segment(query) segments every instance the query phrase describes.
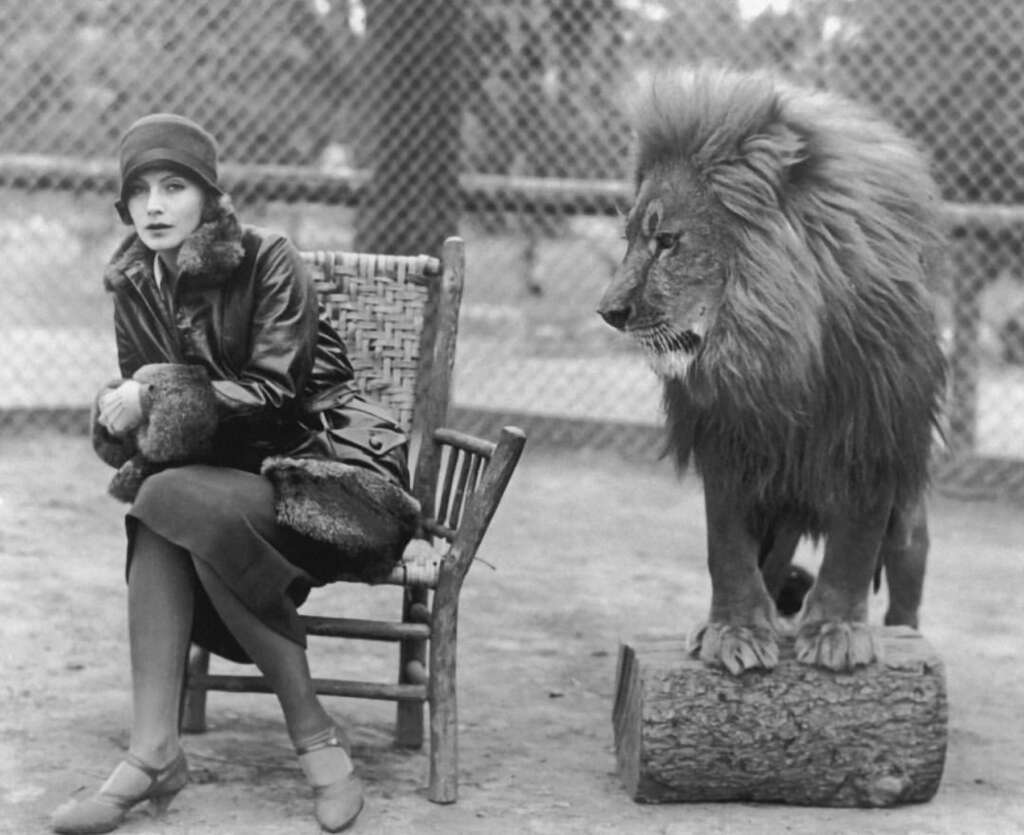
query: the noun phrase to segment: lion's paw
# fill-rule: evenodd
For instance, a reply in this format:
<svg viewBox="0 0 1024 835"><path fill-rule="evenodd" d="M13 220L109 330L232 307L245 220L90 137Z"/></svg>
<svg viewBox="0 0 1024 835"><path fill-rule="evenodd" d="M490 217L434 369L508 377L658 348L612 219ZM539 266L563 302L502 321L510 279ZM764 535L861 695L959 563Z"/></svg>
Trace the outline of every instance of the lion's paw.
<svg viewBox="0 0 1024 835"><path fill-rule="evenodd" d="M722 666L735 676L753 668L772 669L778 664L779 655L776 630L768 627L755 627L709 622L697 630L690 638L690 651L704 662L713 666Z"/></svg>
<svg viewBox="0 0 1024 835"><path fill-rule="evenodd" d="M864 623L840 621L812 621L799 626L795 642L795 652L797 660L802 663L821 667L835 671L849 671L881 660L882 650L874 632Z"/></svg>

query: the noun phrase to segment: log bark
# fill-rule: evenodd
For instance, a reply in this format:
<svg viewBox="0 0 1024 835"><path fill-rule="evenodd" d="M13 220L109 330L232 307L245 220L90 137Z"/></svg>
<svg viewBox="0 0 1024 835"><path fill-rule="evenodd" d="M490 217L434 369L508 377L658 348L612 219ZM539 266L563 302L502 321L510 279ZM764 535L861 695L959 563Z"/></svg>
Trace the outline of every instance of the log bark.
<svg viewBox="0 0 1024 835"><path fill-rule="evenodd" d="M947 740L947 706L943 663L917 631L904 627L879 627L878 632L884 651L884 662L841 675L795 662L791 638L782 640L779 665L774 671L749 671L738 677L707 666L689 655L682 640L662 640L620 647L613 721L619 774L628 792L637 802L734 801L778 802L801 805L879 807L926 801L936 793L943 769Z"/></svg>

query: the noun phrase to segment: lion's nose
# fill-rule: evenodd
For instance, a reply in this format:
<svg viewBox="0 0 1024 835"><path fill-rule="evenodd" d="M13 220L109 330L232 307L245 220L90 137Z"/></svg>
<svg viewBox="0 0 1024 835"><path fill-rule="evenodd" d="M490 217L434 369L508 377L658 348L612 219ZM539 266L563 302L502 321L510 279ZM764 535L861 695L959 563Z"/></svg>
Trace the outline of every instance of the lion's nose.
<svg viewBox="0 0 1024 835"><path fill-rule="evenodd" d="M597 311L600 316L610 325L619 330L623 330L632 313L631 307L627 305L622 307L599 307Z"/></svg>

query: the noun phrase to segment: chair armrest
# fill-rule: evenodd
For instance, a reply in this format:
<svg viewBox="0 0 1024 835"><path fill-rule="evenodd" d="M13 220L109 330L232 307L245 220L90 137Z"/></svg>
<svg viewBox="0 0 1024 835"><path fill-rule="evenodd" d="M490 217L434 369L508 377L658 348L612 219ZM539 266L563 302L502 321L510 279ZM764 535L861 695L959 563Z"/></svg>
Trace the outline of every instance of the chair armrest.
<svg viewBox="0 0 1024 835"><path fill-rule="evenodd" d="M488 466L477 488L467 502L460 524L444 562L446 570L454 571L460 584L468 570L501 500L521 456L526 440L525 433L517 427L507 426L502 428Z"/></svg>

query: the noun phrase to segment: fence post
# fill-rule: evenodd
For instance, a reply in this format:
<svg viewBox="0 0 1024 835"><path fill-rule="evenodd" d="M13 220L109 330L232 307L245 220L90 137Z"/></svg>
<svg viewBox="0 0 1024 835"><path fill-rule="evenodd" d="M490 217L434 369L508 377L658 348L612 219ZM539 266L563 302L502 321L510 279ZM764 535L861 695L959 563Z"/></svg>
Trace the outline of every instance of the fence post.
<svg viewBox="0 0 1024 835"><path fill-rule="evenodd" d="M464 25L461 0L372 0L366 3L367 23L366 53L373 57L365 68L370 92L365 106L369 118L359 152L373 172L358 211L355 248L366 251L439 255L445 237L456 234L460 207L459 181L461 148L461 103L463 96L459 68L463 55Z"/></svg>
<svg viewBox="0 0 1024 835"><path fill-rule="evenodd" d="M979 229L969 224L953 230L951 252L953 268L952 282L953 292L953 341L951 367L951 396L949 420L949 446L954 455L970 454L975 449L978 399L978 379L980 371L978 348L980 317L979 293L986 280L981 273L984 267L978 256L980 248L977 244Z"/></svg>

